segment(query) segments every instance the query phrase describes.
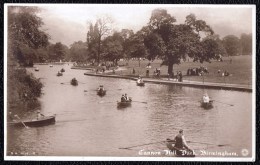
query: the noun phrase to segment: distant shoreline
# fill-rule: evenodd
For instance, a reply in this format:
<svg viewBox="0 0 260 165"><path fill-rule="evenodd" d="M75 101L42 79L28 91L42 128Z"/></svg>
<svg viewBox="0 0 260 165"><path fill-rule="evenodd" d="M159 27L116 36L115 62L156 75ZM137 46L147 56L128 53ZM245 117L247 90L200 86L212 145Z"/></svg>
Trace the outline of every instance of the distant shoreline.
<svg viewBox="0 0 260 165"><path fill-rule="evenodd" d="M188 86L188 87L205 88L217 89L224 90L231 90L247 92L252 92L252 88L251 88L236 84L229 84L213 83L205 82L203 83L195 81L179 82L171 80L163 79L144 78L143 77L143 81L146 83L163 84L169 85ZM91 73L84 73L84 75L89 76L105 77L112 78L116 78L127 79L136 81L137 79L137 78L129 76L122 76L114 74L114 75L101 74Z"/></svg>

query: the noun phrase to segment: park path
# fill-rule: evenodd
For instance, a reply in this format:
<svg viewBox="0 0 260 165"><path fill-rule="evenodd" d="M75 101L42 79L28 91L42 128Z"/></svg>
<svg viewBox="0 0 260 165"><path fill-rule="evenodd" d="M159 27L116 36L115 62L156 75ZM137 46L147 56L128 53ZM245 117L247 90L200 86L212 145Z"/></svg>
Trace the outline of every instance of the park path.
<svg viewBox="0 0 260 165"><path fill-rule="evenodd" d="M174 85L187 86L191 87L206 88L210 88L227 90L244 91L248 92L252 92L252 87L251 87L247 85L220 83L204 82L192 81L184 80L183 82L179 82L173 79L161 78L163 79L147 78L143 78L143 81L147 83L165 84ZM128 79L136 81L137 79L138 78L128 76L116 75L99 74L86 72L84 75L91 76L105 77L116 78Z"/></svg>

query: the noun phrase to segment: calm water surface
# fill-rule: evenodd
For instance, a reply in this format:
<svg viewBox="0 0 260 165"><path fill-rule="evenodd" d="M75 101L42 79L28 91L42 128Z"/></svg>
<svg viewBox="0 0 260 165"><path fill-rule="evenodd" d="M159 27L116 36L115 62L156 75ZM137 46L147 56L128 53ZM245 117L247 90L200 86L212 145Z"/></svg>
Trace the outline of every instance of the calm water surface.
<svg viewBox="0 0 260 165"><path fill-rule="evenodd" d="M232 91L203 89L186 87L182 87L171 85L147 84L143 87L138 87L134 81L130 80L106 78L85 76L83 70L73 70L67 65L62 66L54 65L52 69L47 65L41 65L37 67L41 70L37 73L32 69L27 69L31 72L44 83L43 94L40 99L41 105L40 109L43 114L48 115L56 114L56 124L48 126L36 128L8 128L7 152L9 156L15 152L19 155L62 156L139 156L139 150L154 151L159 151L167 149L164 143L159 143L145 146L135 147L130 150L118 149L121 147L126 147L165 140L167 138L172 138L177 134L179 129L183 129L185 134L186 140L193 141L217 144L227 144L223 147L219 147L215 145L207 145L203 144L189 143L190 146L195 149L207 149L207 151L225 151L236 152L240 157L242 148L251 150L252 128L252 103L251 99L252 93ZM213 109L205 110L200 107L199 101L205 91L213 99L230 104L235 106L231 106L215 102ZM118 109L115 102L125 93L132 97L134 101L148 102L147 104L143 103L133 102L131 106L123 109ZM94 90L102 83L108 91L104 97L99 97ZM76 87L66 84L61 84L69 81L75 77L81 83ZM66 71L62 77L57 77L56 74L63 67ZM26 118L34 118L36 113L28 113Z"/></svg>

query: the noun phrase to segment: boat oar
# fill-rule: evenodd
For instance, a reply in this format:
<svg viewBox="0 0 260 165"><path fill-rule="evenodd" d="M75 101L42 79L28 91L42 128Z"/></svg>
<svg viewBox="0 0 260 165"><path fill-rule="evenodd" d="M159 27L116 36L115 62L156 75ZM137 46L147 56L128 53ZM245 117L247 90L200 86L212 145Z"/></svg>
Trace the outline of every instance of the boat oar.
<svg viewBox="0 0 260 165"><path fill-rule="evenodd" d="M221 102L217 100L211 100L213 101L224 104L232 106L235 106L232 104Z"/></svg>
<svg viewBox="0 0 260 165"><path fill-rule="evenodd" d="M147 104L147 102L135 101L131 101L134 102L135 102Z"/></svg>
<svg viewBox="0 0 260 165"><path fill-rule="evenodd" d="M118 149L131 149L131 148L143 146L148 145L160 143L165 142L165 139L164 141L160 141L149 143L137 145L128 147L120 148Z"/></svg>
<svg viewBox="0 0 260 165"><path fill-rule="evenodd" d="M227 146L230 144L215 144L202 142L191 141L187 141L188 143L192 143L203 144L210 145L214 145L220 147Z"/></svg>
<svg viewBox="0 0 260 165"><path fill-rule="evenodd" d="M23 125L24 127L28 129L29 127L25 125L25 123L20 119L18 115L15 115L16 119L17 117Z"/></svg>

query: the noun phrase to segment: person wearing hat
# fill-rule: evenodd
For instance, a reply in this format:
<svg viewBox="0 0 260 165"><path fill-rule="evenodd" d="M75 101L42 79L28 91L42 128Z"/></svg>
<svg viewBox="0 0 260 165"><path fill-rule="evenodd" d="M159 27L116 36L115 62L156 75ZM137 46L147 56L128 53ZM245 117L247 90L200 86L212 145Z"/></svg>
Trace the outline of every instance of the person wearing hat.
<svg viewBox="0 0 260 165"><path fill-rule="evenodd" d="M188 146L184 137L184 134L182 128L180 131L179 129L179 134L175 136L174 140L175 142L175 143L174 147L178 149L186 149L191 150L189 146Z"/></svg>
<svg viewBox="0 0 260 165"><path fill-rule="evenodd" d="M128 97L126 93L125 94L125 98L127 102L129 98Z"/></svg>
<svg viewBox="0 0 260 165"><path fill-rule="evenodd" d="M98 89L98 91L104 91L105 90L103 86L104 85L100 85Z"/></svg>
<svg viewBox="0 0 260 165"><path fill-rule="evenodd" d="M37 110L37 120L41 119L41 118L45 116L39 112L41 111L39 110Z"/></svg>
<svg viewBox="0 0 260 165"><path fill-rule="evenodd" d="M121 98L121 102L126 102L126 99L124 93Z"/></svg>
<svg viewBox="0 0 260 165"><path fill-rule="evenodd" d="M209 103L210 101L210 99L207 93L206 92L203 96L203 98L202 98L204 103Z"/></svg>

